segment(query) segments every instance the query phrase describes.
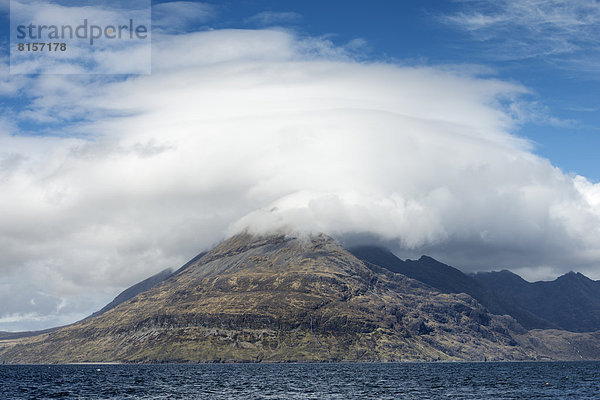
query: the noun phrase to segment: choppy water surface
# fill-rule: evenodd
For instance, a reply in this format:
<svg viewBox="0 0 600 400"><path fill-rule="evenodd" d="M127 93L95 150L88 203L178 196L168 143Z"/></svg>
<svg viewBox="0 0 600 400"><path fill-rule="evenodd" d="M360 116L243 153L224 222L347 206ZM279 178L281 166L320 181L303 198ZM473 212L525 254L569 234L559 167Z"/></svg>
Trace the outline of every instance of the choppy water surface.
<svg viewBox="0 0 600 400"><path fill-rule="evenodd" d="M188 365L102 365L0 366L0 399L154 399L445 399L600 399L600 362L574 362L570 363L441 363L343 364L230 364Z"/></svg>

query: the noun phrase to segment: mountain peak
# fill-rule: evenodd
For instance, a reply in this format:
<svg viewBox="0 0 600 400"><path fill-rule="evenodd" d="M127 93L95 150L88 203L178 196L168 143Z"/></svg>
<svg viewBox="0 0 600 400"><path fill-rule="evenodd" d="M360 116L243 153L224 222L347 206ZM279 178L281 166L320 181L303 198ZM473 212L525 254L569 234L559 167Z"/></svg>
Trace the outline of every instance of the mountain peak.
<svg viewBox="0 0 600 400"><path fill-rule="evenodd" d="M233 273L246 269L271 270L276 271L298 266L298 263L303 263L303 268L320 269L334 264L324 262L320 266L315 263L310 263L306 260L314 260L340 255L346 251L338 242L324 234L301 235L297 236L279 234L267 235L255 235L247 233L241 233L228 238L213 249L186 270L187 274L195 274L197 278ZM366 269L361 263L353 263L354 272L361 274L355 269ZM348 268L348 262L344 265Z"/></svg>
<svg viewBox="0 0 600 400"><path fill-rule="evenodd" d="M581 273L572 271L569 272L559 277L555 280L557 281L561 281L586 282L588 281L593 282L591 279Z"/></svg>

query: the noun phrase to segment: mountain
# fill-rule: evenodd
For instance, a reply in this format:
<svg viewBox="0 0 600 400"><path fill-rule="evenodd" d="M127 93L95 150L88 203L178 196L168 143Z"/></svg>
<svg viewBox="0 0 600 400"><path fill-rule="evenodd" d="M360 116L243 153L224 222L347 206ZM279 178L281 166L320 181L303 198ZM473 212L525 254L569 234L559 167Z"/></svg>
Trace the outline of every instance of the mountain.
<svg viewBox="0 0 600 400"><path fill-rule="evenodd" d="M471 296L488 309L491 313L499 315L509 315L516 319L525 329L544 329L559 328L557 324L544 319L504 298L480 283L476 280L457 269L442 263L430 257L423 256L418 260L402 260L386 249L373 246L361 246L349 249L351 253L364 262L384 268L422 282L445 293L465 293Z"/></svg>
<svg viewBox="0 0 600 400"><path fill-rule="evenodd" d="M51 333L8 344L0 352L0 360L7 362L67 362L100 361L152 362L175 361L260 361L402 360L473 359L528 359L532 353L517 346L510 332L521 333L522 329L510 319L491 316L469 296L441 294L414 280L390 272L371 270L330 238L322 235L303 239L280 236L258 237L239 235L226 241L171 277L100 315Z"/></svg>
<svg viewBox="0 0 600 400"><path fill-rule="evenodd" d="M551 330L539 330L529 333L511 317L491 314L468 294L443 293L418 281L373 265L368 266L327 236L321 235L300 238L277 235L258 237L242 233L227 240L159 283L99 315L43 335L0 342L0 363L141 362L239 362L465 360L600 359L600 337L595 334L581 334Z"/></svg>
<svg viewBox="0 0 600 400"><path fill-rule="evenodd" d="M482 285L508 299L520 307L532 313L553 323L562 329L574 332L591 332L600 330L600 281L594 281L579 273L571 272L560 277L553 281L527 282L517 275L507 270L497 272L486 272L474 274L473 278Z"/></svg>

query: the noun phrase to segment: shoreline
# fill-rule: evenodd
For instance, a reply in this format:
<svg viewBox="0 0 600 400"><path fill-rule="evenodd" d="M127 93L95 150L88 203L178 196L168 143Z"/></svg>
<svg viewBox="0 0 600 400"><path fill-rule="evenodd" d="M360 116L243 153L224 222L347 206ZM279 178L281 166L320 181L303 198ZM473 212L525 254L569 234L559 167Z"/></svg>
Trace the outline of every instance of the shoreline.
<svg viewBox="0 0 600 400"><path fill-rule="evenodd" d="M335 361L331 362L327 361L323 362L317 361L285 362L287 361L278 362L274 361L268 362L242 362L238 361L226 362L167 362L145 363L111 362L85 362L63 363L1 363L0 367L7 366L85 366L115 365L130 366L189 365L187 366L196 365L322 365L327 364L331 365L356 364L364 364L368 365L381 364L408 364L412 365L423 364L514 364L537 363L600 363L600 360L525 360L485 361L479 360L475 361L455 360L444 360L442 361Z"/></svg>

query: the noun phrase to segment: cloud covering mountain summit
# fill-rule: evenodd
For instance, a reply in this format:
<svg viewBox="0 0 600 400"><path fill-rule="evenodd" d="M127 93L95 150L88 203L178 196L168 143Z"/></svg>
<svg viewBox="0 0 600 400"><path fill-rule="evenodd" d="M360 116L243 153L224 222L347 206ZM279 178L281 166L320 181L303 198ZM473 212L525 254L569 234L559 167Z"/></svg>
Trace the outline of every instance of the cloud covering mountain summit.
<svg viewBox="0 0 600 400"><path fill-rule="evenodd" d="M154 35L153 74L123 79L45 75L27 78L21 85L29 104L16 116L17 124L1 124L0 229L0 269L15 280L28 279L36 292L55 299L57 312L85 312L65 299L84 298L93 286L109 293L169 266L176 266L230 234L246 229L257 233L285 229L343 235L368 234L395 245L395 250L430 254L453 265L474 269L503 265L522 268L520 274L543 277L575 268L596 279L600 278L600 212L599 186L580 176L570 176L534 154L530 143L518 137L518 111L527 89L520 85L462 71L457 67L405 66L391 63L355 61L349 51L324 40L303 38L281 31L220 30L180 35ZM8 290L0 295L0 315L37 315L36 306L4 302L13 294ZM41 123L48 124L43 136L29 134L26 127Z"/></svg>

